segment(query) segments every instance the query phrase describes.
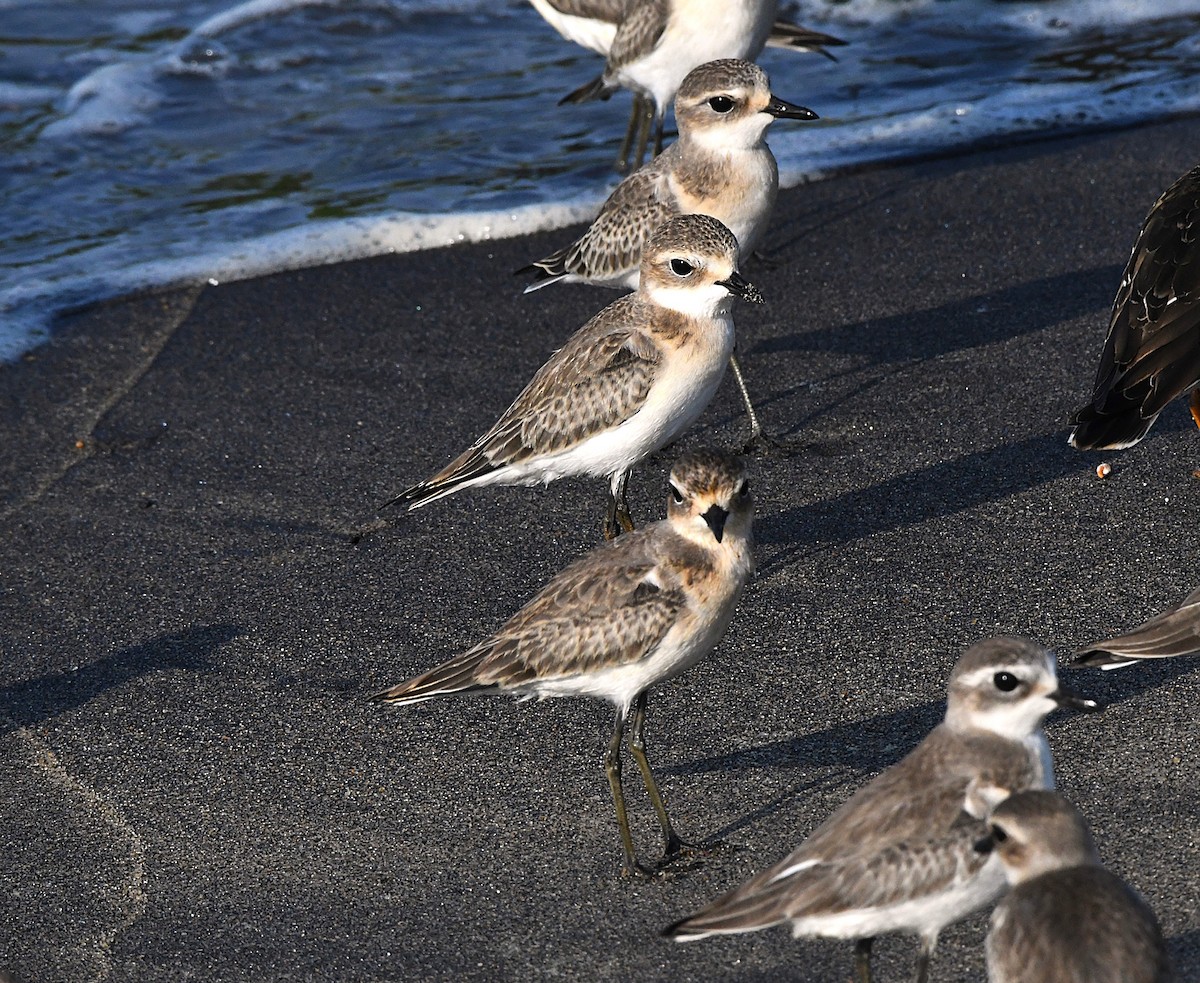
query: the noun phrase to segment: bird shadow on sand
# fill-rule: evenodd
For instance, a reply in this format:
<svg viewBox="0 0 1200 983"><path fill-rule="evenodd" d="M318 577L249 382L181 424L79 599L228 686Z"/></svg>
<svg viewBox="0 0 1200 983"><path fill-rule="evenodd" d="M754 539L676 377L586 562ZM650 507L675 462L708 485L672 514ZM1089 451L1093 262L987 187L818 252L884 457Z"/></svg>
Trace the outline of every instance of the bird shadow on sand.
<svg viewBox="0 0 1200 983"><path fill-rule="evenodd" d="M74 670L49 673L0 688L0 734L13 728L30 726L84 705L102 693L157 670L179 669L197 672L211 668L210 657L219 647L244 633L239 627L227 623L190 628L159 636L146 642L127 647Z"/></svg>
<svg viewBox="0 0 1200 983"><path fill-rule="evenodd" d="M869 486L765 516L755 524L758 542L782 547L765 558L759 573L765 576L807 554L970 510L999 501L1081 470L1080 456L1067 445L1062 431L1038 434L891 477Z"/></svg>
<svg viewBox="0 0 1200 983"><path fill-rule="evenodd" d="M797 769L822 768L823 776L806 780L739 816L712 836L719 839L760 824L799 795L835 785L856 788L870 777L898 763L944 718L946 702L939 698L862 719L847 720L823 729L663 768L664 775L687 776L739 771L749 768ZM1178 676L1200 671L1200 659L1179 658L1162 665L1141 667L1150 670L1137 676L1132 674L1138 667L1120 670L1131 675L1114 680L1112 674L1094 670L1069 671L1060 663L1060 678L1067 687L1100 702L1105 709L1167 686ZM1057 722L1080 714L1058 711L1047 723L1052 735Z"/></svg>

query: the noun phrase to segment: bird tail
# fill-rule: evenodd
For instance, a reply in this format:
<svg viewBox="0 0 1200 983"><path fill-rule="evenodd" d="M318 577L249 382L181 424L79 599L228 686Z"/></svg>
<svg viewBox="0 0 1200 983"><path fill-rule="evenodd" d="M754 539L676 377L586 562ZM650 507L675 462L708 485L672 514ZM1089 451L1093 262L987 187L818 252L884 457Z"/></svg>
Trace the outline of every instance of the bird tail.
<svg viewBox="0 0 1200 983"><path fill-rule="evenodd" d="M558 106L570 103L575 104L590 101L597 99L606 100L610 98L615 89L606 82L603 75L601 75L563 97L559 101Z"/></svg>
<svg viewBox="0 0 1200 983"><path fill-rule="evenodd" d="M718 934L734 934L763 929L783 922L786 918L777 898L770 894L743 894L736 891L716 901L696 914L679 920L666 927L661 934L680 942L694 941Z"/></svg>
<svg viewBox="0 0 1200 983"><path fill-rule="evenodd" d="M562 249L540 260L526 266L514 272L515 276L533 275L534 279L524 288L524 293L529 293L562 280L569 274L565 264L567 249Z"/></svg>
<svg viewBox="0 0 1200 983"><path fill-rule="evenodd" d="M837 58L825 49L829 47L844 46L848 42L839 38L784 21L775 21L766 44L771 47L791 48L820 54L831 60L836 62Z"/></svg>
<svg viewBox="0 0 1200 983"><path fill-rule="evenodd" d="M1074 665L1107 669L1113 669L1144 659L1166 658L1200 651L1200 588L1190 594L1178 606L1156 616L1129 633L1088 646L1074 659Z"/></svg>
<svg viewBox="0 0 1200 983"><path fill-rule="evenodd" d="M1121 450L1137 444L1147 433L1157 418L1157 413L1148 417L1144 415L1140 404L1124 406L1112 411L1098 411L1094 404L1088 404L1077 411L1071 418L1073 428L1068 440L1069 444L1079 450Z"/></svg>
<svg viewBox="0 0 1200 983"><path fill-rule="evenodd" d="M409 512L452 494L494 471L498 468L479 447L472 447L432 477L406 489L380 505L380 511L402 504Z"/></svg>
<svg viewBox="0 0 1200 983"><path fill-rule="evenodd" d="M498 682L481 682L477 675L483 662L489 651L485 649L472 649L422 674L373 694L371 700L376 703L397 704L412 704L447 695L460 695L499 689Z"/></svg>

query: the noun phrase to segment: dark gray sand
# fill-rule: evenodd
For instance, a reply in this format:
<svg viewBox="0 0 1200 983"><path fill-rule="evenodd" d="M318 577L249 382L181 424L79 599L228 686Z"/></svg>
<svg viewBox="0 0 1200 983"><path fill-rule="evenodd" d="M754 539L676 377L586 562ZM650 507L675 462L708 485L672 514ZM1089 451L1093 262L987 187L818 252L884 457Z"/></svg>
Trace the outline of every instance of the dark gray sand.
<svg viewBox="0 0 1200 983"><path fill-rule="evenodd" d="M1170 407L1143 445L1120 454L1082 455L1067 447L1065 419L1089 391L1119 273L1144 214L1162 189L1196 160L1200 121L1187 121L864 172L782 194L769 240L773 256L743 264L770 306L737 311L740 352L767 425L798 442L791 457L755 459L760 571L714 657L652 697L648 741L681 834L733 845L670 883L623 883L618 836L598 757L610 725L609 707L584 701L456 700L397 710L370 705L366 696L476 641L599 536L601 482L465 493L352 542L383 499L446 462L490 423L553 348L615 294L566 286L523 297L510 271L564 242L570 232L339 265L104 305L68 319L55 341L0 372L0 585L0 964L30 983L84 980L844 980L852 964L848 942L792 941L784 929L681 946L658 938L658 930L787 852L857 786L908 751L940 717L946 675L962 647L992 633L1026 634L1063 652L1139 622L1200 584L1200 441L1182 403ZM1183 979L1200 978L1197 712L1200 658L1070 678L1111 707L1100 716L1057 715L1048 726L1062 789L1091 819L1104 859L1158 911ZM982 978L984 914L945 932L933 970L936 981ZM739 444L746 427L730 382L684 443ZM662 515L670 450L634 474L631 504L642 521ZM635 834L647 860L659 849L653 815L631 768L627 783ZM879 981L907 979L916 944L892 937L876 946Z"/></svg>

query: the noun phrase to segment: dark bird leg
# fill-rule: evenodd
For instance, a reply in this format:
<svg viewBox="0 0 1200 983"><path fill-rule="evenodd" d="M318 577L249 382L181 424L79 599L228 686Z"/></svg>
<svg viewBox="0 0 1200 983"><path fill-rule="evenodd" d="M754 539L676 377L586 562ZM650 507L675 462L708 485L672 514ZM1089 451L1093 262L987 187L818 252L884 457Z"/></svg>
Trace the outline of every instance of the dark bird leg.
<svg viewBox="0 0 1200 983"><path fill-rule="evenodd" d="M626 494L629 475L629 471L623 471L611 476L607 500L607 508L603 534L605 539L611 541L624 532L632 532L635 528L628 509Z"/></svg>
<svg viewBox="0 0 1200 983"><path fill-rule="evenodd" d="M654 779L646 753L643 733L648 697L647 691L643 691L636 699L630 733L630 751L642 773L643 781L659 820L664 840L664 861L671 861L690 853L705 852L700 848L685 842L676 833L671 822L660 792Z"/></svg>
<svg viewBox="0 0 1200 983"><path fill-rule="evenodd" d="M615 167L620 174L627 174L637 166L632 164L631 151L646 111L644 97L639 93L634 92L630 118Z"/></svg>
<svg viewBox="0 0 1200 983"><path fill-rule="evenodd" d="M857 939L855 945L855 983L871 983L871 976L870 959L873 942L873 938Z"/></svg>
<svg viewBox="0 0 1200 983"><path fill-rule="evenodd" d="M664 129L664 124L665 116L656 118L656 123L654 149L654 156L656 157L661 154L663 149Z"/></svg>
<svg viewBox="0 0 1200 983"><path fill-rule="evenodd" d="M928 983L930 965L933 953L936 946L938 935L935 933L931 935L921 935L920 940L920 946L913 983Z"/></svg>
<svg viewBox="0 0 1200 983"><path fill-rule="evenodd" d="M651 128L654 124L656 114L653 102L649 97L640 96L640 113L636 151L634 155L628 157L625 162L626 171L636 170L644 161L649 140Z"/></svg>
<svg viewBox="0 0 1200 983"><path fill-rule="evenodd" d="M610 785L624 853L622 876L633 878L644 878L652 876L651 872L642 867L637 860L628 821L621 783L622 762L621 756L624 733L625 713L619 709L617 713L612 739L603 759L603 766Z"/></svg>

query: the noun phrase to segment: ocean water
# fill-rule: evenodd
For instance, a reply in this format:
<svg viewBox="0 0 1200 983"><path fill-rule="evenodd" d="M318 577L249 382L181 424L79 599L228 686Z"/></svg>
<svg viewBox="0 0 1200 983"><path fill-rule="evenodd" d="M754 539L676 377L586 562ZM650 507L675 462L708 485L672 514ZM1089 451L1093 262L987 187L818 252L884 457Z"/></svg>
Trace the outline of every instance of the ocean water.
<svg viewBox="0 0 1200 983"><path fill-rule="evenodd" d="M600 72L599 56L564 41L521 0L0 0L0 359L11 359L48 337L58 311L152 285L241 278L286 268L561 226L591 214L618 179L610 167L626 121L629 99L559 108L557 99ZM837 60L770 49L761 57L777 95L817 110L820 123L775 123L769 135L787 185L865 163L916 156L976 143L1129 123L1200 110L1200 0L806 0L783 9L790 18L848 40Z"/></svg>

